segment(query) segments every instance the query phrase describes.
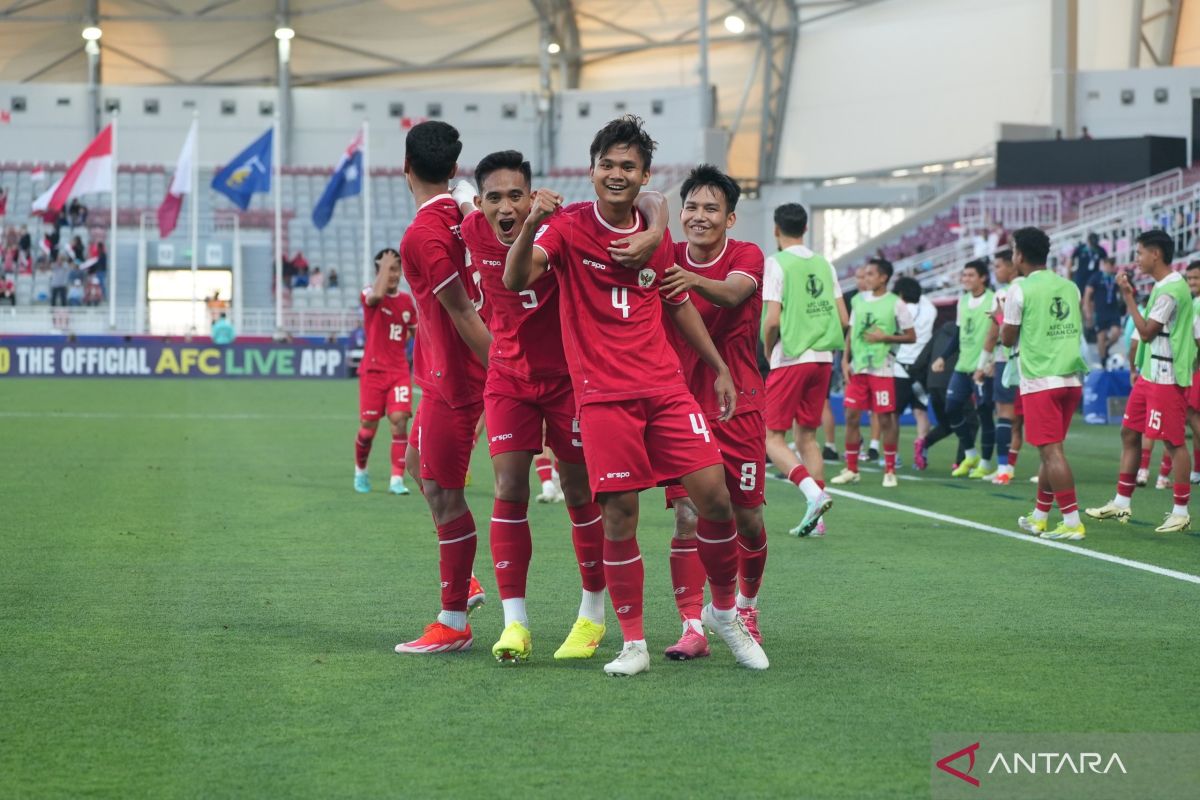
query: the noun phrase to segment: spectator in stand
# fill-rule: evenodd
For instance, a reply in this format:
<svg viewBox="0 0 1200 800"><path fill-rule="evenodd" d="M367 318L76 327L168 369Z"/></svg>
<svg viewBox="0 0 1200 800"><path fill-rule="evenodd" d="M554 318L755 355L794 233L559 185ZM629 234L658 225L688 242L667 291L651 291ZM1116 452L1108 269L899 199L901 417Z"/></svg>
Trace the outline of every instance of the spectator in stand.
<svg viewBox="0 0 1200 800"><path fill-rule="evenodd" d="M105 243L101 241L93 243L93 247L94 253L93 257L94 261L88 267L89 274L98 281L102 291L106 291L106 283L108 263Z"/></svg>
<svg viewBox="0 0 1200 800"><path fill-rule="evenodd" d="M315 289L323 289L325 285L325 277L322 273L320 268L316 267L313 271L309 279L309 287Z"/></svg>
<svg viewBox="0 0 1200 800"><path fill-rule="evenodd" d="M80 236L77 235L72 237L69 249L71 254L75 261L80 262L85 261L86 250Z"/></svg>
<svg viewBox="0 0 1200 800"><path fill-rule="evenodd" d="M1106 256L1101 259L1101 269L1091 275L1085 291L1082 304L1086 324L1095 331L1097 348L1101 365L1106 368L1109 351L1112 346L1119 344L1121 337L1125 304L1115 281L1117 269L1114 258Z"/></svg>
<svg viewBox="0 0 1200 800"><path fill-rule="evenodd" d="M32 259L31 248L31 238L27 226L21 225L20 234L18 241L18 248L23 253L26 263L31 263Z"/></svg>
<svg viewBox="0 0 1200 800"><path fill-rule="evenodd" d="M7 210L8 192L6 188L0 187L0 219L6 218Z"/></svg>
<svg viewBox="0 0 1200 800"><path fill-rule="evenodd" d="M1107 251L1100 245L1098 235L1089 232L1086 243L1080 243L1071 254L1068 267L1071 272L1071 276L1077 287L1082 298L1092 275L1099 270L1101 260L1108 257Z"/></svg>
<svg viewBox="0 0 1200 800"><path fill-rule="evenodd" d="M68 290L67 302L68 306L80 306L84 304L85 293L82 279L76 277L72 282Z"/></svg>
<svg viewBox="0 0 1200 800"><path fill-rule="evenodd" d="M71 200L68 209L68 220L71 227L87 226L88 208L84 205L76 198Z"/></svg>
<svg viewBox="0 0 1200 800"><path fill-rule="evenodd" d="M67 306L67 289L70 281L71 263L64 253L52 266L50 278L50 306Z"/></svg>
<svg viewBox="0 0 1200 800"><path fill-rule="evenodd" d="M307 287L309 283L309 265L302 251L298 251L292 260L292 264L294 271L294 276L291 285L296 288Z"/></svg>
<svg viewBox="0 0 1200 800"><path fill-rule="evenodd" d="M104 301L104 288L97 276L92 275L88 280L84 288L84 305L89 306L98 306Z"/></svg>
<svg viewBox="0 0 1200 800"><path fill-rule="evenodd" d="M10 305L15 307L16 303L15 282L12 272L5 272L0 278L0 303L6 302Z"/></svg>
<svg viewBox="0 0 1200 800"><path fill-rule="evenodd" d="M211 336L213 343L221 346L232 344L236 338L234 328L232 324L227 318L226 313L221 313L218 319L212 324L211 331Z"/></svg>
<svg viewBox="0 0 1200 800"><path fill-rule="evenodd" d="M339 281L338 274L336 269L331 269L328 277L327 284L328 288L339 288Z"/></svg>
<svg viewBox="0 0 1200 800"><path fill-rule="evenodd" d="M1080 140L1090 140L1093 138L1090 133L1087 126L1082 126L1081 133Z"/></svg>

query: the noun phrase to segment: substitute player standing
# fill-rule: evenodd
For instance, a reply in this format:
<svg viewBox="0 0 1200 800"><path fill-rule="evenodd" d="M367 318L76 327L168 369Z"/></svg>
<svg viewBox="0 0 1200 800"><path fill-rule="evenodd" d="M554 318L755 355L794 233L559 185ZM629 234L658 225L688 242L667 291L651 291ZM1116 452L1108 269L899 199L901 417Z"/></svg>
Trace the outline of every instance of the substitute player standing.
<svg viewBox="0 0 1200 800"><path fill-rule="evenodd" d="M668 302L687 292L732 375L738 394L733 418L721 422L721 402L714 389L717 375L703 362L670 322L663 320L682 365L686 384L704 411L722 457L738 535L738 594L735 607L753 637L761 643L757 622L757 599L767 556L767 542L763 518L765 461L764 384L757 365L757 340L762 311L761 287L764 256L755 244L730 239L727 234L735 223L740 187L732 178L709 164L694 168L681 187L681 223L688 241L675 243L674 262L663 283ZM670 550L670 568L675 599L684 627L681 639L664 652L668 659L685 660L710 654L700 619L706 573L695 542L698 511L681 484L666 487L667 501L675 510L675 531Z"/></svg>
<svg viewBox="0 0 1200 800"><path fill-rule="evenodd" d="M375 261L376 281L361 294L364 319L365 346L359 372L360 426L355 443L355 490L363 494L371 491L367 463L381 416L386 416L392 429L391 454L392 469L389 490L394 495L408 495L409 491L404 482L405 458L411 409L411 377L407 354L407 341L417 327L417 310L411 296L400 290L401 266L398 252L388 247L377 254Z"/></svg>
<svg viewBox="0 0 1200 800"><path fill-rule="evenodd" d="M766 312L763 327L763 340L771 370L767 382L766 422L767 428L767 453L775 467L803 492L807 505L804 517L789 533L806 537L819 524L821 516L832 506L833 500L824 490L824 458L816 437L828 395L835 351L842 349L848 316L836 272L826 259L804 245L808 219L807 211L798 203L780 205L774 212L775 236L780 251L765 261L763 291ZM786 437L794 422L797 427L796 454L787 446Z"/></svg>
<svg viewBox="0 0 1200 800"><path fill-rule="evenodd" d="M1018 519L1018 525L1026 532L1040 534L1042 538L1075 540L1084 538L1085 532L1079 518L1074 479L1062 445L1082 396L1082 375L1087 368L1080 354L1083 326L1078 287L1045 268L1051 241L1041 229L1026 227L1012 234L1013 262L1024 279L1009 286L999 338L1002 345L1013 348L1019 342L1020 389L1027 418L1025 432L1028 442L1038 448L1041 457L1035 511ZM1064 518L1053 531L1046 530L1049 511L1056 501Z"/></svg>
<svg viewBox="0 0 1200 800"><path fill-rule="evenodd" d="M414 380L424 390L414 424L416 443L410 441L407 456L410 473L419 471L423 492L437 529L442 611L418 639L395 646L398 653L433 653L468 649L473 641L467 617L469 595L475 594L471 571L477 543L475 524L463 494L478 419L482 413L485 369L491 338L477 310L484 298L468 293L476 287L468 271L459 229L462 219L460 208L449 192L448 181L454 176L462 146L457 130L442 121L429 121L416 125L407 133L404 172L418 210L403 238L400 248L404 272L421 316L414 352Z"/></svg>
<svg viewBox="0 0 1200 800"><path fill-rule="evenodd" d="M592 489L603 509L605 533L604 568L606 583L626 642L620 654L604 668L608 675L634 675L650 668L643 627L644 570L636 538L640 490L679 477L698 510L697 542L712 589L713 602L702 610L702 622L720 635L744 667L767 669L768 659L735 610L738 566L737 535L721 460L704 413L684 384L679 359L663 334L661 282L674 259L668 236L643 269L628 269L616 263L609 250L612 239L642 230L645 225L633 202L648 179L654 144L637 117L625 116L600 129L590 147L595 203L566 210L547 223L560 201L549 193L538 192L531 214L508 255L504 284L514 291L524 291L549 268L559 279L564 346L579 407L579 418ZM703 320L685 294L664 303L680 330L718 377L716 387L724 422L734 414L736 397L729 371L705 330Z"/></svg>
<svg viewBox="0 0 1200 800"><path fill-rule="evenodd" d="M1089 517L1127 522L1131 516L1131 497L1135 487L1135 472L1141 452L1143 436L1152 440L1162 440L1166 452L1172 459L1174 490L1174 507L1156 531L1162 533L1183 531L1189 529L1190 463L1186 441L1187 393L1191 385L1196 359L1196 326L1191 295L1184 277L1173 270L1174 240L1160 228L1141 233L1137 239L1137 261L1139 269L1155 280L1144 317L1137 307L1135 291L1125 272L1118 274L1117 284L1124 298L1127 311L1148 354L1143 363L1140 379L1134 383L1126 407L1121 434L1122 448L1116 496L1106 505L1085 510Z"/></svg>
<svg viewBox="0 0 1200 800"><path fill-rule="evenodd" d="M506 626L491 652L501 662L527 661L532 649L525 599L532 544L528 515L531 462L546 440L557 458L562 487L573 529L573 541L584 588L578 618L554 658L591 658L605 633L605 588L602 563L603 531L600 507L592 498L575 413L575 398L563 351L557 278L547 273L519 293L506 289L502 279L508 251L528 216L531 204L531 167L520 152L510 150L488 154L478 164L474 175L479 186L472 208L464 203L463 238L489 308L488 325L493 335L484 398L489 445L495 476L495 497L490 530L491 550ZM639 196L644 211L653 207L659 227L637 235L635 248L644 260L654 253L665 229L664 199L657 192Z"/></svg>
<svg viewBox="0 0 1200 800"><path fill-rule="evenodd" d="M846 431L845 438L846 468L830 482L840 485L860 482L858 463L861 446L860 421L862 411L869 411L879 419L885 464L882 486L892 489L898 485L895 468L899 432L896 408L893 345L916 342L915 322L906 304L886 289L893 274L893 265L884 258L873 258L868 262L864 274L866 290L855 295L852 301L849 330L846 335L843 362L843 373L846 385L845 396Z"/></svg>

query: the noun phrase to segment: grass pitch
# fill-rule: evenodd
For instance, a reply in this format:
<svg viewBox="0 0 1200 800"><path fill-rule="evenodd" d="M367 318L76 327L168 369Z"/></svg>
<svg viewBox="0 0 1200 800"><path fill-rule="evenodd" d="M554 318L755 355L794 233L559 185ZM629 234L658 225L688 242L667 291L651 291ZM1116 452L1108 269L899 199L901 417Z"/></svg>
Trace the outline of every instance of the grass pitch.
<svg viewBox="0 0 1200 800"><path fill-rule="evenodd" d="M564 508L531 506L535 551L529 593L535 656L530 664L501 668L488 653L503 624L482 534L477 567L490 601L474 618L476 649L469 654L402 658L391 647L417 633L437 612L435 535L422 498L387 495L387 436L381 433L371 460L375 492L363 497L351 491L357 390L353 383L11 380L0 383L0 598L3 723L0 727L0 796L9 797L692 796L735 797L928 797L931 735L941 731L1195 731L1200 723L1192 679L1199 656L1200 585L839 497L826 539L798 540L785 535L803 510L795 489L778 482L768 488L770 553L761 599L761 625L773 666L764 674L741 671L718 642L711 659L672 663L656 655L679 635L666 564L671 521L659 490L644 493L640 536L647 572L647 636L655 657L650 674L626 680L604 678L600 667L620 646L615 620L596 660L559 665L550 656L575 617L579 589ZM1033 448L1023 451L1016 483L1004 489L944 479L953 443L935 449L932 470L887 492L870 473L855 492L1006 528L1032 506ZM1171 494L1141 489L1131 525L1091 523L1082 547L1200 575L1200 536L1153 534ZM1084 505L1100 504L1113 492L1118 430L1076 425L1068 445ZM469 499L477 521L490 517L490 469L483 445L476 451Z"/></svg>

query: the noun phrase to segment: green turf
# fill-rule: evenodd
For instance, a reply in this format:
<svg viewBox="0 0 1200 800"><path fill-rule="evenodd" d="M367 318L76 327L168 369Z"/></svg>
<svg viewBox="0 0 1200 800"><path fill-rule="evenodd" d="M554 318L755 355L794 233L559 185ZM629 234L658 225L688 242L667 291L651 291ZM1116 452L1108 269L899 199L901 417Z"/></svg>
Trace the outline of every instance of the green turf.
<svg viewBox="0 0 1200 800"><path fill-rule="evenodd" d="M433 531L421 498L386 495L387 439L379 439L372 463L375 493L360 497L351 490L356 404L354 383L7 380L0 383L0 616L4 641L0 654L0 797L342 797L355 796L800 797L928 797L931 735L940 731L1188 731L1200 729L1192 677L1200 657L1196 628L1200 586L839 498L826 539L798 540L785 535L802 510L794 489L778 482L769 487L770 556L762 597L762 625L772 669L759 675L739 670L718 644L706 662L672 663L656 655L679 634L666 570L670 521L657 491L645 493L641 537L647 569L647 636L655 656L650 674L627 680L605 679L599 667L619 644L615 624L595 661L562 666L549 657L574 618L578 588L564 509L534 506L535 561L529 591L536 655L527 666L500 668L487 652L501 628L498 597L475 616L476 651L460 656L400 657L391 648L433 618L437 596ZM938 479L907 481L885 493L871 474L856 491L1005 527L1030 507L1034 451L1024 450L1016 482L1005 490ZM1155 536L1148 525L1168 509L1170 494L1150 489L1135 495L1136 525L1093 524L1083 546L1200 575L1200 536ZM1085 504L1101 503L1112 493L1117 429L1078 426L1069 444ZM469 500L479 521L490 516L489 466L477 451ZM949 441L933 454L939 470L951 453ZM483 550L478 573L494 588Z"/></svg>

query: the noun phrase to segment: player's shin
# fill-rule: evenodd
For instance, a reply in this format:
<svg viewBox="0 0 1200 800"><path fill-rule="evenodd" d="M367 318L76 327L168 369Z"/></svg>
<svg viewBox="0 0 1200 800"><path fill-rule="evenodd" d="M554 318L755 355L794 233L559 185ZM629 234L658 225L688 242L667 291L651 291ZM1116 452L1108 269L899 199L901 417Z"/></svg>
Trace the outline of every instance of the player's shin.
<svg viewBox="0 0 1200 800"><path fill-rule="evenodd" d="M366 470L369 456L377 428L362 426L358 431L355 441L355 462L357 470Z"/></svg>
<svg viewBox="0 0 1200 800"><path fill-rule="evenodd" d="M495 499L490 526L490 543L497 584L503 607L506 626L514 621L529 626L525 605L527 576L532 553L532 541L527 515L527 504Z"/></svg>
<svg viewBox="0 0 1200 800"><path fill-rule="evenodd" d="M605 577L612 604L615 611L626 643L644 641L643 612L644 566L636 538L631 538L619 541L605 538L603 564Z"/></svg>
<svg viewBox="0 0 1200 800"><path fill-rule="evenodd" d="M438 526L437 533L439 544L439 567L441 582L442 611L439 615L438 622L461 631L466 629L467 600L473 563L477 545L476 526L469 510L447 523Z"/></svg>
<svg viewBox="0 0 1200 800"><path fill-rule="evenodd" d="M706 577L705 567L699 556L697 539L693 538L685 539L676 537L671 539L669 561L670 573L675 601L682 622L700 632L700 614L703 603Z"/></svg>
<svg viewBox="0 0 1200 800"><path fill-rule="evenodd" d="M736 527L734 520L718 521L700 517L697 523L697 538L699 555L709 579L713 607L718 611L725 611L734 609L738 572L738 553Z"/></svg>
<svg viewBox="0 0 1200 800"><path fill-rule="evenodd" d="M753 608L757 606L757 598L765 568L767 557L767 536L765 526L761 526L757 537L748 537L739 530L737 539L738 547L738 565L739 587L736 601L739 608Z"/></svg>

